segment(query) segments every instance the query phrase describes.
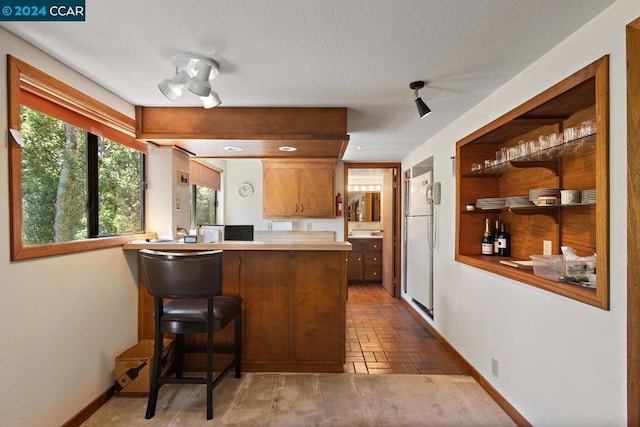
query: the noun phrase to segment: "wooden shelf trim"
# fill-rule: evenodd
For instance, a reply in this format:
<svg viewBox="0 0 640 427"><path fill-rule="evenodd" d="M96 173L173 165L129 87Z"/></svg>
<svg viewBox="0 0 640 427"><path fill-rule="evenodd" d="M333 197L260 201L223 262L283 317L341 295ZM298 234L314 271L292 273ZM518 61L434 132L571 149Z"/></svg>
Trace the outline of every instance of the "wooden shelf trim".
<svg viewBox="0 0 640 427"><path fill-rule="evenodd" d="M596 289L588 288L563 282L555 282L535 275L532 270L516 268L500 264L499 261L505 259L513 260L514 258L497 257L477 255L465 255L461 254L456 256L456 261L482 269L542 289L574 299L593 306L600 307L601 290L597 288Z"/></svg>

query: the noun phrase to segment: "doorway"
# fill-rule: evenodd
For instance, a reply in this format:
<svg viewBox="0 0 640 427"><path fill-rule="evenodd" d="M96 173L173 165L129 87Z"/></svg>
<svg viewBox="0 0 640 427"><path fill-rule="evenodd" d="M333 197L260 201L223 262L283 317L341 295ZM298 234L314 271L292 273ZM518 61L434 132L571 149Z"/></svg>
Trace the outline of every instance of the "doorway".
<svg viewBox="0 0 640 427"><path fill-rule="evenodd" d="M359 236L364 237L368 233L379 234L382 242L381 271L381 281L383 288L393 297L399 300L401 293L400 289L401 277L400 263L401 189L399 184L401 163L344 163L344 198L345 202L344 229L345 240Z"/></svg>

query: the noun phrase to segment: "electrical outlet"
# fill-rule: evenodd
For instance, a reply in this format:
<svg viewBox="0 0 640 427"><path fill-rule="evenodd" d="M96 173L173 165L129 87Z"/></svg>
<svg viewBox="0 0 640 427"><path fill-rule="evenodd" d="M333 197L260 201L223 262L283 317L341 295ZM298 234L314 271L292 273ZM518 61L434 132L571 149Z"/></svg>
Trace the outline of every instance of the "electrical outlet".
<svg viewBox="0 0 640 427"><path fill-rule="evenodd" d="M499 376L499 363L496 359L492 358L491 361L491 368L493 376L495 376L497 379Z"/></svg>
<svg viewBox="0 0 640 427"><path fill-rule="evenodd" d="M268 231L272 231L273 225L270 221L268 224L267 222L267 225Z"/></svg>
<svg viewBox="0 0 640 427"><path fill-rule="evenodd" d="M543 255L552 255L552 241L546 240L544 240L543 243Z"/></svg>

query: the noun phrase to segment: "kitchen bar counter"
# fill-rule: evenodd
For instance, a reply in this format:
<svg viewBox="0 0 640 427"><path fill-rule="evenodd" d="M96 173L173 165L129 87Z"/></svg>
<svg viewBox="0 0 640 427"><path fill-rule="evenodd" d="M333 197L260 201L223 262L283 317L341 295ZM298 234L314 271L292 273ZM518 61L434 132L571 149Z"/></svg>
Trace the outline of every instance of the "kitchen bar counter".
<svg viewBox="0 0 640 427"><path fill-rule="evenodd" d="M351 245L349 242L305 241L292 240L290 241L226 241L218 243L179 243L169 242L151 243L142 241L136 242L129 242L122 247L127 250L132 249L149 249L165 251L177 250L184 251L216 250L219 249L225 250L272 251L287 250L296 251L351 251Z"/></svg>
<svg viewBox="0 0 640 427"><path fill-rule="evenodd" d="M193 251L223 249L223 293L240 295L243 299L243 371L317 372L342 372L345 359L345 331L347 284L347 253L352 249L349 242L255 241L228 241L220 243L197 243L193 244L132 242L124 245L124 250L139 250L144 248L168 251ZM138 331L139 339L153 338L153 300L147 293L143 275L139 272L139 304ZM215 341L223 345L232 342L233 324L216 334ZM186 358L186 369L201 370L202 360ZM185 345L202 345L205 341L201 335L185 338ZM227 355L216 355L221 359Z"/></svg>

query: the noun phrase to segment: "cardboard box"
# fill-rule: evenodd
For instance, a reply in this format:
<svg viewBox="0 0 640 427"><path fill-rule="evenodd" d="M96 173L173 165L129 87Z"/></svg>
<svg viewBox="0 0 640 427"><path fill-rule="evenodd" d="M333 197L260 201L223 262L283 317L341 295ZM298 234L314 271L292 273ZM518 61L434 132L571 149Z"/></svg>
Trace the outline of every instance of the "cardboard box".
<svg viewBox="0 0 640 427"><path fill-rule="evenodd" d="M154 345L153 340L146 339L139 342L116 357L115 364L115 384L114 386L115 394L119 396L144 396L148 395L151 381L151 369L153 362L153 353ZM163 346L162 374L168 370L172 363L174 358L173 339L164 339Z"/></svg>

